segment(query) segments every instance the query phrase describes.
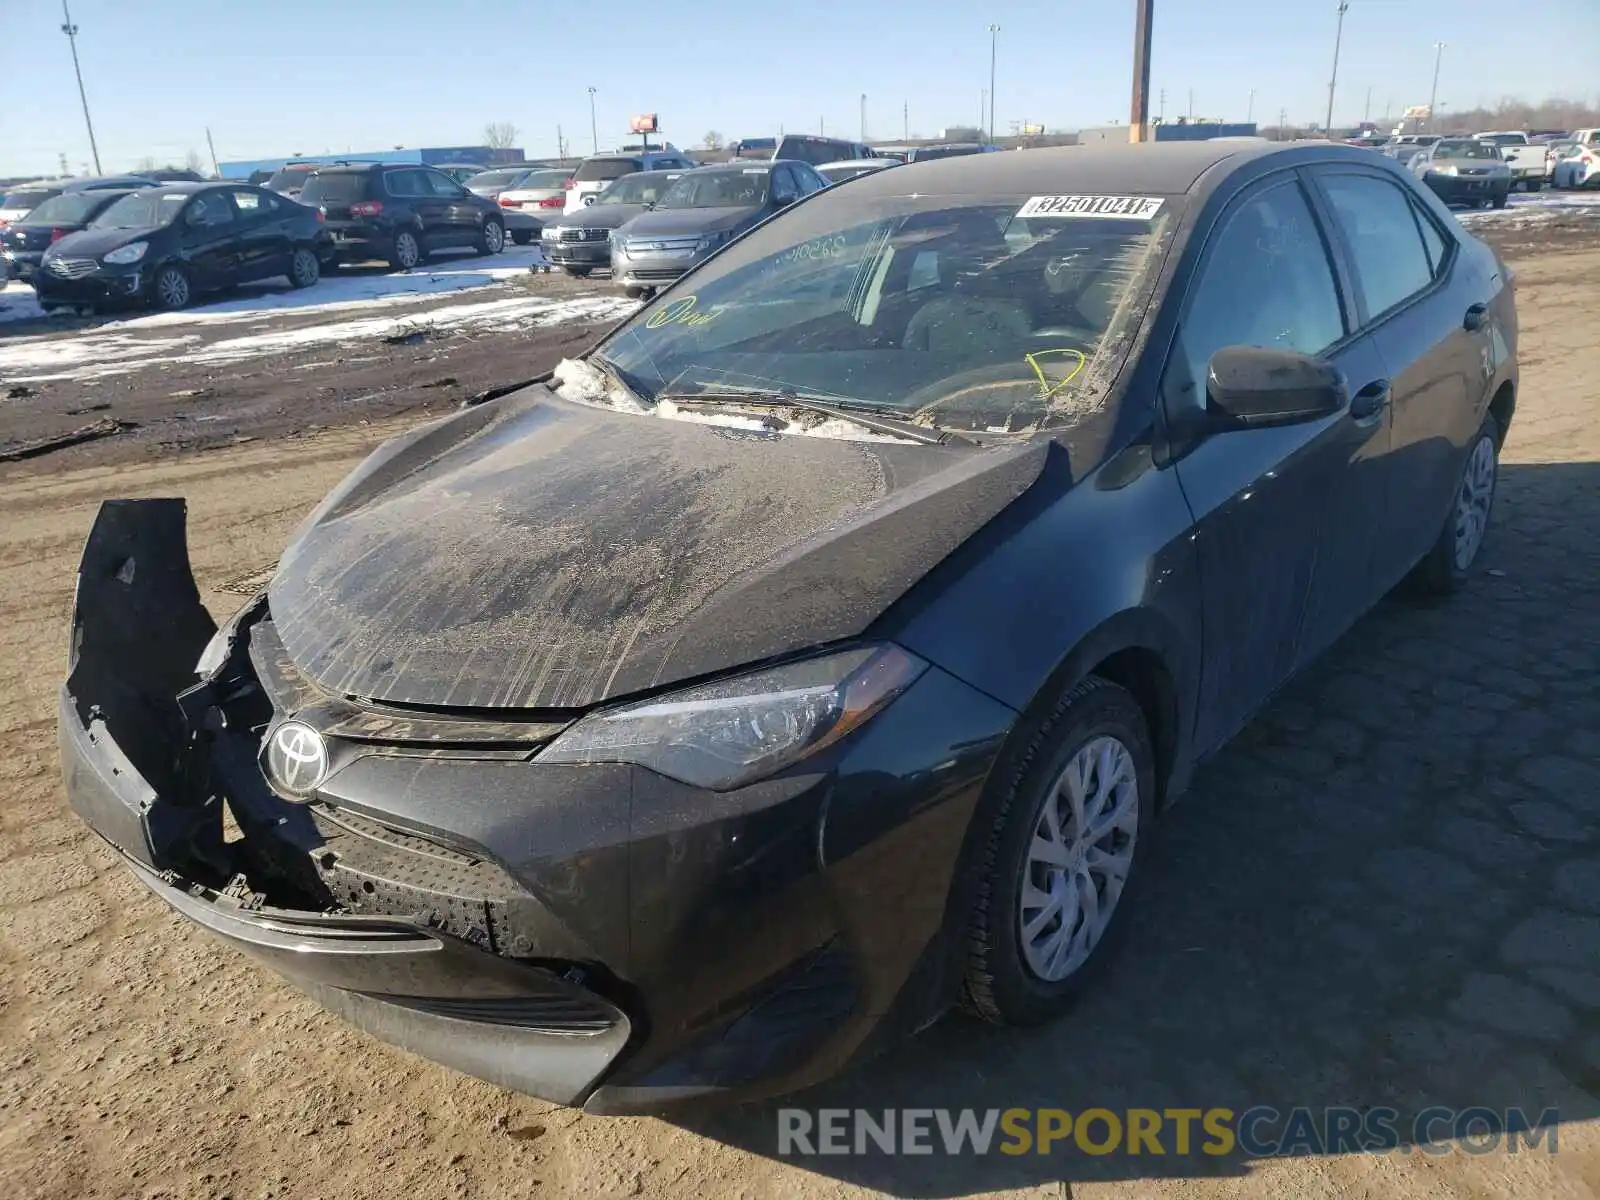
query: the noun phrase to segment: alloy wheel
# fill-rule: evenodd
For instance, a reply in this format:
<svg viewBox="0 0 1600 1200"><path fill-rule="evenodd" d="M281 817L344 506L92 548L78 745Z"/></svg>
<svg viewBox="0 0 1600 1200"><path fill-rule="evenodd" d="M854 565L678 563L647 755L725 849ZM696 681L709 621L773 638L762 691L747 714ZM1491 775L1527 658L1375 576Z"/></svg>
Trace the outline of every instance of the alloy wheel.
<svg viewBox="0 0 1600 1200"><path fill-rule="evenodd" d="M1464 468L1455 510L1453 559L1456 569L1464 571L1471 565L1480 549L1487 527L1495 489L1497 472L1495 449L1490 439L1486 436L1478 439Z"/></svg>
<svg viewBox="0 0 1600 1200"><path fill-rule="evenodd" d="M302 287L309 286L317 280L318 274L318 265L315 255L308 250L302 249L295 252L291 268L294 282Z"/></svg>
<svg viewBox="0 0 1600 1200"><path fill-rule="evenodd" d="M485 227L484 238L487 249L490 254L497 254L503 249L505 237L502 227L497 222L489 222Z"/></svg>
<svg viewBox="0 0 1600 1200"><path fill-rule="evenodd" d="M190 292L190 285L184 273L174 268L167 268L161 272L157 280L157 288L158 296L163 306L169 308L182 308L188 303Z"/></svg>
<svg viewBox="0 0 1600 1200"><path fill-rule="evenodd" d="M401 231L395 237L395 259L403 269L409 269L415 266L419 260L419 248L415 236L408 231Z"/></svg>
<svg viewBox="0 0 1600 1200"><path fill-rule="evenodd" d="M1102 735L1092 739L1073 755L1044 799L1026 855L1018 909L1020 944L1028 971L1047 983L1061 982L1083 966L1099 943L1111 921L1133 865L1140 815L1138 776L1132 753L1118 738Z"/></svg>

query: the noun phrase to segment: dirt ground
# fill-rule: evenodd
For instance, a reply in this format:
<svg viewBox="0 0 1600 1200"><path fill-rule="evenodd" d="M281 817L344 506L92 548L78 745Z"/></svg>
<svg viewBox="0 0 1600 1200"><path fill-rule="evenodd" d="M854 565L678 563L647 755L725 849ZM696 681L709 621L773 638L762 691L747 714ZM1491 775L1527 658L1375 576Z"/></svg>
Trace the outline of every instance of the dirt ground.
<svg viewBox="0 0 1600 1200"><path fill-rule="evenodd" d="M110 1197L802 1197L869 1195L1151 1197L1592 1197L1600 1192L1600 658L1600 448L1594 368L1600 352L1600 249L1517 256L1524 381L1484 575L1461 597L1433 609L1386 601L1210 766L1166 826L1126 956L1073 1018L1043 1030L999 1032L953 1018L874 1064L800 1099L805 1106L1137 1106L1448 1105L1560 1109L1559 1152L1310 1157L1264 1162L1191 1158L778 1158L770 1107L661 1120L589 1118L450 1073L359 1034L173 915L125 872L66 809L57 772L53 717L76 557L97 502L107 496L187 495L193 560L205 600L219 616L242 602L223 586L270 564L298 518L370 448L412 418L363 412L335 429L262 424L245 444L174 456L89 449L0 467L0 1197L46 1200ZM452 358L413 373L463 375Z"/></svg>

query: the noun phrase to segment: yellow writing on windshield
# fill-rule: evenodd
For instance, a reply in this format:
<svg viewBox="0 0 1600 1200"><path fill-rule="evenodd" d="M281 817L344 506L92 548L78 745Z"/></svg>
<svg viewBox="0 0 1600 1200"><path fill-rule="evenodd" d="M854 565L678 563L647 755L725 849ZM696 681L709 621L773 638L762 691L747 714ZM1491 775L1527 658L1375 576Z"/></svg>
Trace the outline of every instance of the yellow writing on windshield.
<svg viewBox="0 0 1600 1200"><path fill-rule="evenodd" d="M1025 359L1037 378L1040 388L1040 399L1051 399L1070 384L1083 369L1087 360L1083 351L1073 348L1043 350L1027 353ZM1063 368L1069 368L1063 378L1052 379L1050 374Z"/></svg>
<svg viewBox="0 0 1600 1200"><path fill-rule="evenodd" d="M655 311L645 322L645 329L656 329L672 324L679 324L697 327L710 323L718 315L716 311L696 312L697 296L689 295L672 301Z"/></svg>

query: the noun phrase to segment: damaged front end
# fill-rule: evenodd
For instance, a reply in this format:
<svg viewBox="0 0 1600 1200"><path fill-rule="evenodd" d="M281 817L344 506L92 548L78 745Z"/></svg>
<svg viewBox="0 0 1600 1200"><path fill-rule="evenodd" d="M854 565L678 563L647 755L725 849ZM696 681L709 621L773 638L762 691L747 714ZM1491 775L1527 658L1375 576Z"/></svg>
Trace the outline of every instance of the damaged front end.
<svg viewBox="0 0 1600 1200"><path fill-rule="evenodd" d="M261 765L263 740L282 724L284 711L315 712L333 758L364 754L364 739L408 746L418 762L450 752L450 741L506 746L519 757L552 730L529 722L513 730L432 721L364 710L295 676L259 599L219 631L199 599L188 561L183 500L107 501L97 516L82 557L72 619L69 673L59 698L59 738L68 802L151 890L184 916L281 973L331 1010L389 1041L475 1076L564 1104L581 1104L627 1047L634 1030L609 983L582 964L588 948L517 879L471 846L451 847L366 817L270 789ZM548 959L527 956L538 946L558 951Z"/></svg>

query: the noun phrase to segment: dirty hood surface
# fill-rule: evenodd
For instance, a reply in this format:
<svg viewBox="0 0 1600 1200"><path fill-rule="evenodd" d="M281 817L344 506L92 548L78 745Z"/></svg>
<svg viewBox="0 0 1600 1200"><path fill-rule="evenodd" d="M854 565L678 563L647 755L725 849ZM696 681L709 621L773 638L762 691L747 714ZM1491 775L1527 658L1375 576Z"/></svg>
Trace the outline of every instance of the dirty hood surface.
<svg viewBox="0 0 1600 1200"><path fill-rule="evenodd" d="M269 606L284 646L300 669L329 691L391 703L455 707L574 708L859 633L924 574L1031 485L1045 460L1044 444L952 448L746 432L571 403L540 385L414 431L378 450L307 519L283 558L269 590Z"/></svg>

